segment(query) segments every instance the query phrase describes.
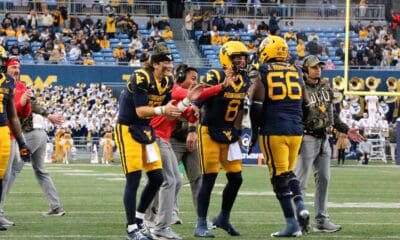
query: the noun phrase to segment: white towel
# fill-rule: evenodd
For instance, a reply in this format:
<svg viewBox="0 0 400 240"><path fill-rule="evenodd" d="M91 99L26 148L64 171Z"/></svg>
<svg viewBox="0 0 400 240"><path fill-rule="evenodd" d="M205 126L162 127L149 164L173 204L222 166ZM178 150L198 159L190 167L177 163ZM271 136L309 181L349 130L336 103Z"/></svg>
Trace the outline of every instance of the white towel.
<svg viewBox="0 0 400 240"><path fill-rule="evenodd" d="M243 159L242 158L242 154L239 143L237 140L236 142L232 143L229 145L228 156L228 161L239 160Z"/></svg>
<svg viewBox="0 0 400 240"><path fill-rule="evenodd" d="M159 155L156 150L155 145L155 143L151 143L153 144L146 144L146 147L147 163L152 163L161 160Z"/></svg>

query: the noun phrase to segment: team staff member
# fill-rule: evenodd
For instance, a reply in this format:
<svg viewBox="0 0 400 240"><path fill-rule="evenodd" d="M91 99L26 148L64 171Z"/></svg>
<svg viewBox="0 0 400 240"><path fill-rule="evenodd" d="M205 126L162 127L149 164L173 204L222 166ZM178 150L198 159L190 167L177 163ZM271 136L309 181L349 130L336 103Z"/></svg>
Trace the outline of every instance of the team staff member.
<svg viewBox="0 0 400 240"><path fill-rule="evenodd" d="M138 239L142 240L151 239L151 237L144 227L143 222L144 214L163 182L161 157L159 148L155 140L154 129L149 125L151 118L159 115L163 115L171 119L177 119L181 114L180 107L186 107L188 103L179 102L176 107L171 99L171 91L173 84L172 72L173 64L172 54L166 44L160 43L155 46L149 62L142 69L136 70L132 75L127 87L121 92L119 113L116 128L116 142L120 153L123 170L126 177L126 181L124 197L124 203L127 221L127 239ZM142 192L137 210L136 207L136 194L140 181L142 168L144 169L148 177L148 181Z"/></svg>
<svg viewBox="0 0 400 240"><path fill-rule="evenodd" d="M45 216L63 216L65 212L61 204L54 184L49 174L44 166L44 161L46 150L47 134L44 130L45 126L43 125L44 119L43 117L47 117L54 124L59 125L63 123L63 119L62 116L49 114L46 110L34 101L30 102L33 95L32 90L28 89L23 82L19 81L20 73L20 61L16 58L12 58L7 61L7 73L15 79L17 80L17 88L15 100L15 105L17 110L17 114L20 120L22 129L26 139L27 144L32 153L32 167L40 186L50 205L50 210L42 214ZM1 213L3 213L3 207L5 198L12 186L17 176L21 171L25 163L17 160L15 157L9 161L12 166L10 172L4 180L5 187L3 190L3 198L0 204L1 208ZM3 215L0 221L3 221L10 225L14 223L6 219ZM29 111L29 107L26 105L31 105L32 111ZM34 117L32 113L38 114ZM28 110L29 114L26 114Z"/></svg>
<svg viewBox="0 0 400 240"><path fill-rule="evenodd" d="M178 161L182 161L185 169L186 174L189 180L192 194L193 203L196 209L197 207L197 194L200 188L201 182L201 174L197 149L197 139L196 124L181 118L181 119L177 121L175 129L172 133L170 141ZM176 97L183 98L187 93L188 89L196 83L198 78L198 73L196 68L183 64L181 64L176 67L176 92L173 91L173 98ZM200 99L204 99L216 95L230 85L231 78L226 78L223 83L204 89L203 93Z"/></svg>
<svg viewBox="0 0 400 240"><path fill-rule="evenodd" d="M315 195L314 199L315 215L315 223L314 231L319 232L338 232L342 227L330 221L327 208L328 196L328 186L330 179L330 166L331 152L327 135L328 132L332 126L340 132L346 133L351 140L358 142L362 141L362 137L355 128L350 128L340 120L339 115L334 113L333 92L331 88L321 82L321 74L324 63L317 56L311 55L304 59L303 66L304 78L308 95L310 110L303 116L304 128L304 136L301 145L300 155L295 168L295 172L300 182L302 193L305 197L308 177L312 166L315 180Z"/></svg>
<svg viewBox="0 0 400 240"><path fill-rule="evenodd" d="M164 181L160 189L157 203L157 214L155 228L152 233L158 237L161 237L169 239L182 239L171 228L174 206L177 200L178 193L182 184L181 174L180 173L176 156L170 142L172 132L175 128L177 120L170 120L163 116L156 116L151 120L150 125L154 128L157 139L157 143L160 148L163 167L163 175ZM177 69L176 81L171 91L172 100L178 101L190 102L193 100L202 100L215 95L222 90L223 86L222 84L208 88L201 92L202 86L198 85L196 87L197 74L197 70L186 65L180 65ZM192 108L188 108L183 114L183 117L187 119L191 124L195 124L197 121ZM194 71L196 74L194 79L182 83L182 81L186 80L185 71Z"/></svg>
<svg viewBox="0 0 400 240"><path fill-rule="evenodd" d="M30 151L26 144L26 142L20 126L19 119L18 119L14 103L14 95L16 82L12 77L7 74L5 74L6 70L6 59L2 56L0 59L1 64L0 85L0 155L0 199L3 191L3 179L4 179L8 163L10 158L11 148L10 129L13 134L19 147L19 153L23 161L30 161ZM0 223L0 230L6 230L6 228Z"/></svg>
<svg viewBox="0 0 400 240"><path fill-rule="evenodd" d="M197 213L198 217L194 235L196 237L214 237L214 235L207 227L207 214L212 190L221 165L224 168L228 182L223 191L221 210L219 214L213 221L213 225L226 231L232 236L238 236L241 234L233 228L230 222L230 214L238 192L243 180L241 171L242 169L241 154L238 142L240 134L243 105L244 99L250 83L246 70L247 69L248 57L247 47L242 43L238 41L229 41L222 46L219 56L221 65L223 70L212 69L208 71L206 79L203 83L210 86L217 85L224 81L227 77L231 83L224 90L217 95L208 99L201 103L201 110L200 125L198 129L199 139L198 151L202 173L202 184L198 195L197 204Z"/></svg>
<svg viewBox="0 0 400 240"><path fill-rule="evenodd" d="M295 237L302 236L302 230L307 231L309 223L309 212L305 207L301 193L299 183L296 176L293 172L296 162L302 138L303 130L302 121L303 101L305 97L301 69L288 63L288 46L286 42L283 38L276 36L269 36L262 41L257 52L260 64L256 64L255 67L259 72L259 80L254 83L254 94L252 98L251 114L253 133L255 136L259 133L259 141L260 147L269 169L269 174L274 191L279 202L285 218L286 224L285 229L271 234L272 237ZM295 204L295 210L292 205L292 199Z"/></svg>

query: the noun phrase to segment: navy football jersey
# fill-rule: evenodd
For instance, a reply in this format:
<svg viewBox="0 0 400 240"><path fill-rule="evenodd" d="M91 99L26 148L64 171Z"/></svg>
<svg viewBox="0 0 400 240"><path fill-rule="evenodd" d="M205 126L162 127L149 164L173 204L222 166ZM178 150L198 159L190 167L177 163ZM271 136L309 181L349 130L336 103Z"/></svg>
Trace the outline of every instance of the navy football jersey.
<svg viewBox="0 0 400 240"><path fill-rule="evenodd" d="M7 106L11 96L14 94L16 82L11 76L4 74L0 74L0 126L5 126L7 122L8 117L7 114Z"/></svg>
<svg viewBox="0 0 400 240"><path fill-rule="evenodd" d="M260 134L277 135L303 135L302 114L303 92L304 82L302 78L302 74L301 69L291 64L280 62L275 63L268 63L256 66L260 73L261 80L265 88L265 98L263 104L263 124L260 129Z"/></svg>
<svg viewBox="0 0 400 240"><path fill-rule="evenodd" d="M207 99L203 103L201 111L201 115L200 124L207 126L233 126L235 120L238 115L239 111L243 109L243 105L245 96L248 89L250 85L250 80L247 75L244 74L239 76L238 80L232 83L222 91L215 96ZM211 69L207 74L206 78L202 80L202 83L209 86L213 85L217 85L223 82L225 78L225 74L224 71L220 70Z"/></svg>
<svg viewBox="0 0 400 240"><path fill-rule="evenodd" d="M136 107L147 106L155 107L164 105L171 100L171 90L173 85L173 81L172 77L166 77L159 81L156 81L152 71L144 69L137 69L132 75L125 89L121 93L119 104L119 109L118 122L122 124L131 125L129 124L149 125L150 119L145 119L137 117Z"/></svg>

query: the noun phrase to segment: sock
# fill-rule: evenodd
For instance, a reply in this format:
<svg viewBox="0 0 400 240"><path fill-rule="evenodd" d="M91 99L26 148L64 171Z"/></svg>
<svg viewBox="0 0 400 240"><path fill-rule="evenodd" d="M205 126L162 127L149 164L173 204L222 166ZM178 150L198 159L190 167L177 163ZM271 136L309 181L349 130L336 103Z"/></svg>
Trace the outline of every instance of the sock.
<svg viewBox="0 0 400 240"><path fill-rule="evenodd" d="M198 217L197 224L199 227L206 227L207 229L207 218L205 217Z"/></svg>
<svg viewBox="0 0 400 240"><path fill-rule="evenodd" d="M134 231L139 228L137 226L136 224L131 224L133 225L128 225L127 230L128 234L129 233Z"/></svg>
<svg viewBox="0 0 400 240"><path fill-rule="evenodd" d="M291 197L289 196L285 196L281 198L279 198L279 202L281 206L281 208L284 214L285 218L295 217L294 216L294 212L291 204Z"/></svg>
<svg viewBox="0 0 400 240"><path fill-rule="evenodd" d="M228 213L228 219L226 220L229 220L229 214L232 208L236 198L241 185L243 181L242 177L241 172L236 172L238 173L228 173L226 174L228 181L223 191L222 204L221 210L222 208L221 215L223 212Z"/></svg>
<svg viewBox="0 0 400 240"><path fill-rule="evenodd" d="M145 214L138 211L136 211L136 223L139 228L141 228L143 226L143 222L144 216Z"/></svg>
<svg viewBox="0 0 400 240"><path fill-rule="evenodd" d="M137 191L140 181L141 175L141 171L137 171L130 173L126 174L126 182L124 196L124 205L126 214L127 222L128 225L131 225L135 223L136 200L136 195Z"/></svg>
<svg viewBox="0 0 400 240"><path fill-rule="evenodd" d="M138 212L143 213L144 213L153 200L163 181L162 170L163 169L157 169L147 173L148 179L148 181L142 192L139 204L137 210Z"/></svg>
<svg viewBox="0 0 400 240"><path fill-rule="evenodd" d="M202 182L201 187L198 194L197 207L197 211L198 217L202 217L206 218L210 200L210 196L217 177L217 173L211 173L207 174L203 174Z"/></svg>

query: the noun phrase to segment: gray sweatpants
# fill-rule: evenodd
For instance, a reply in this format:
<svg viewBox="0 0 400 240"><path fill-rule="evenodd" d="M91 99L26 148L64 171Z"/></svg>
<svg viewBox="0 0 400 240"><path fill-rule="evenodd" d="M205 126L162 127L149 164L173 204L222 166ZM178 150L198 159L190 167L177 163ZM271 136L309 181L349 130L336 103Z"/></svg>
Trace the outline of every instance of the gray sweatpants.
<svg viewBox="0 0 400 240"><path fill-rule="evenodd" d="M46 150L47 136L46 132L43 130L36 129L30 132L24 133L27 145L31 151L32 155L32 167L35 175L41 187L44 194L48 201L51 208L54 209L62 207L54 184L49 174L44 166L44 162ZM6 175L3 181L3 188L2 197L0 205L0 213L3 213L3 207L5 198L12 186L18 174L23 170L24 162L20 160L19 155L19 149L14 139L12 145L12 152L9 164Z"/></svg>
<svg viewBox="0 0 400 240"><path fill-rule="evenodd" d="M171 224L173 211L176 200L176 197L182 185L182 178L179 169L178 163L174 152L170 143L160 138L157 138L157 143L160 149L163 167L162 171L164 180L160 188L158 195L158 210L156 220L156 229L162 229L170 226Z"/></svg>
<svg viewBox="0 0 400 240"><path fill-rule="evenodd" d="M187 177L190 183L191 191L192 192L193 204L197 210L197 195L201 186L201 182L202 176L200 168L200 165L198 157L197 149L191 152L187 150L186 143L179 141L175 138L171 138L170 142L174 151L176 155L177 160L182 162L184 166Z"/></svg>
<svg viewBox="0 0 400 240"><path fill-rule="evenodd" d="M312 166L315 182L315 195L314 199L315 215L315 219L321 219L329 217L327 209L328 193L328 188L330 177L330 164L331 152L328 139L318 138L308 135L304 135L298 160L294 171L300 183L302 193L305 197L307 186L307 181Z"/></svg>

